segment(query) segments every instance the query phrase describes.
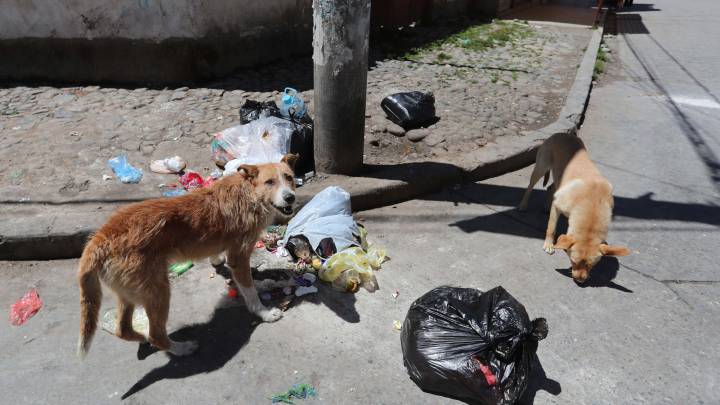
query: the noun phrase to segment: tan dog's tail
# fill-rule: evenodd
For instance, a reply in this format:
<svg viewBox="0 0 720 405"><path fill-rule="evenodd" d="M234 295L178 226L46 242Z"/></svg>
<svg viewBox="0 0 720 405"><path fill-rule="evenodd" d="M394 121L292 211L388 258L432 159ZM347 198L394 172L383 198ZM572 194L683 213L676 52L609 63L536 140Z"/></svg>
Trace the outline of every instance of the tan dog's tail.
<svg viewBox="0 0 720 405"><path fill-rule="evenodd" d="M104 247L98 244L98 238L93 238L85 248L81 258L77 277L80 289L80 334L78 343L77 354L81 359L85 357L90 347L97 325L102 296L101 286L99 276L99 272L105 262L107 255Z"/></svg>
<svg viewBox="0 0 720 405"><path fill-rule="evenodd" d="M549 180L550 175L550 171L549 171L545 173L543 181L543 186L544 188L547 184Z"/></svg>

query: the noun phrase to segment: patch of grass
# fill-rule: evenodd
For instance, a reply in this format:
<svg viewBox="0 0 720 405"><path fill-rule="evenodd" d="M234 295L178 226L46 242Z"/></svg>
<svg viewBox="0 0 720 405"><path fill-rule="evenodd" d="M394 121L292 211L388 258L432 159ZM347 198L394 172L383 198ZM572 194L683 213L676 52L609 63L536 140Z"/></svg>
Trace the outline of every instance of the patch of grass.
<svg viewBox="0 0 720 405"><path fill-rule="evenodd" d="M482 51L515 43L518 40L531 37L535 32L529 25L518 22L510 21L492 21L494 22L475 25L455 34L449 36L429 43L421 47L412 48L400 56L400 59L416 61L425 54L439 51L445 46L454 46L474 51ZM436 57L438 61L444 61L453 58L441 51Z"/></svg>
<svg viewBox="0 0 720 405"><path fill-rule="evenodd" d="M514 81L518 80L518 76L517 72L513 71L511 76L513 81Z"/></svg>
<svg viewBox="0 0 720 405"><path fill-rule="evenodd" d="M603 73L605 69L605 63L607 60L607 54L602 47L598 50L594 67L593 80L597 79L599 75Z"/></svg>
<svg viewBox="0 0 720 405"><path fill-rule="evenodd" d="M491 81L494 85L499 79L499 77L497 73L492 73L491 77Z"/></svg>
<svg viewBox="0 0 720 405"><path fill-rule="evenodd" d="M441 52L437 54L436 59L440 62L444 62L452 59L452 56L447 54L443 52Z"/></svg>

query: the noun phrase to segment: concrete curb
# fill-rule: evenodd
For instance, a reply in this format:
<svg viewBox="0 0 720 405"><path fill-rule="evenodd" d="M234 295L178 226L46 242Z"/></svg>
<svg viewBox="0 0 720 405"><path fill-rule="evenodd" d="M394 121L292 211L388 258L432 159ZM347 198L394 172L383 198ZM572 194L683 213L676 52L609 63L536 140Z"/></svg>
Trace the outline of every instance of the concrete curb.
<svg viewBox="0 0 720 405"><path fill-rule="evenodd" d="M572 86L557 121L539 130L526 132L523 136L505 140L501 138L498 143L473 152L473 161L480 162L472 167L460 167L450 163L432 162L409 163L380 168L370 168L360 177L339 176L331 175L322 181L309 183L298 190L298 204L303 205L318 192L329 185L337 185L344 188L351 194L353 211L362 211L404 201L454 184L487 179L526 167L534 162L536 150L545 139L556 133L575 133L582 121L591 89L594 66L603 32L603 20L593 32ZM47 208L51 212L32 216L32 221L11 221L3 226L5 230L0 236L0 260L47 260L79 257L88 238L104 221L112 210L120 204L109 204L99 207L95 204L73 206L71 212L52 212L54 208ZM14 207L19 213L23 212L22 203Z"/></svg>

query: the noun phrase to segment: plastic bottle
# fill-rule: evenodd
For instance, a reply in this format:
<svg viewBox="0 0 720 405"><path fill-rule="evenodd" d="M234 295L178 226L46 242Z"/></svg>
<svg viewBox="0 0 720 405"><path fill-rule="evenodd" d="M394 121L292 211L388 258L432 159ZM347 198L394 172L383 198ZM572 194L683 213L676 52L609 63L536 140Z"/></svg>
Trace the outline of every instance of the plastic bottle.
<svg viewBox="0 0 720 405"><path fill-rule="evenodd" d="M304 102L302 98L295 89L288 87L284 89L279 108L283 117L299 119L303 117L306 111Z"/></svg>

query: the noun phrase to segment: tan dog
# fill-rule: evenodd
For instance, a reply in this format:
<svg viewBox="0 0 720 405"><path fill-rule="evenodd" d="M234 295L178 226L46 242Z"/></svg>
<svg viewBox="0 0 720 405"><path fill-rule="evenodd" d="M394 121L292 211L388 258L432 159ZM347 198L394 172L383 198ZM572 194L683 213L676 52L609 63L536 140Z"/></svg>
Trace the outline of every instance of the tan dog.
<svg viewBox="0 0 720 405"><path fill-rule="evenodd" d="M590 159L582 140L575 135L557 134L547 139L539 148L534 169L527 189L519 206L520 211L525 211L534 185L545 175L544 185L547 184L549 173L552 169L553 184L548 190L548 201L552 201L544 245L545 252L552 255L555 249L564 249L572 262L572 279L582 283L588 278L590 271L598 262L603 255L624 256L629 254L629 250L624 247L606 245L607 230L611 220L613 204L612 186L600 173ZM568 233L559 236L557 242L553 245L559 212L568 217Z"/></svg>
<svg viewBox="0 0 720 405"><path fill-rule="evenodd" d="M117 211L87 244L80 260L78 279L81 295L81 323L78 355L82 357L87 353L96 328L101 301L101 279L118 297L118 311L117 336L128 341L145 341L146 337L132 329L132 316L135 305L143 306L149 318L149 343L161 350L166 350L176 355L191 354L197 347L197 342L175 342L169 339L166 330L170 299L170 287L167 268L170 261L186 259L199 259L227 252L227 263L250 311L270 323L282 317L282 312L275 308L269 309L260 302L252 280L249 258L261 231L270 224L276 214L290 215L295 200L293 170L297 155L286 155L279 164L242 165L236 174L224 177L207 189L201 189L179 197L150 200L127 206Z"/></svg>

